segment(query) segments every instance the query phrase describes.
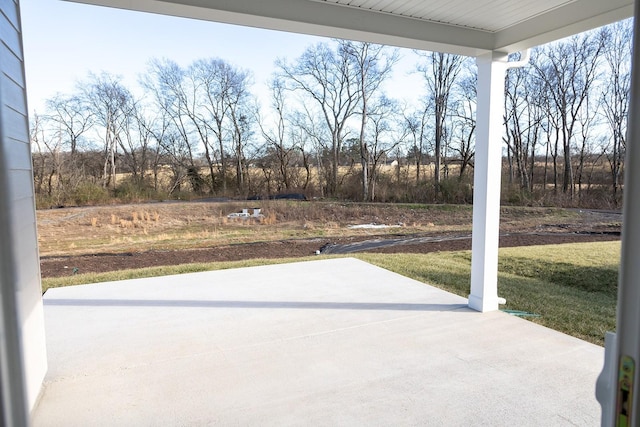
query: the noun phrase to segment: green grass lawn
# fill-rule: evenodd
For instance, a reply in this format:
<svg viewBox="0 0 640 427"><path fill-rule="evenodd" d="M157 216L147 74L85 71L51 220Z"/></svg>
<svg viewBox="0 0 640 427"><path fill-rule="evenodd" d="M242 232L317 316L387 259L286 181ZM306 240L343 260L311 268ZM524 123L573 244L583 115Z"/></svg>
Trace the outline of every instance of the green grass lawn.
<svg viewBox="0 0 640 427"><path fill-rule="evenodd" d="M537 315L526 318L537 323L603 346L605 331L615 329L616 296L620 246L620 242L603 242L526 247L504 248L500 250L498 282L499 295L507 300L504 309L522 311ZM357 258L467 298L469 292L471 251L421 254L356 254ZM206 264L194 264L95 274L84 274L61 278L43 279L43 291L53 287L211 270L320 259L318 256L304 259L260 260Z"/></svg>

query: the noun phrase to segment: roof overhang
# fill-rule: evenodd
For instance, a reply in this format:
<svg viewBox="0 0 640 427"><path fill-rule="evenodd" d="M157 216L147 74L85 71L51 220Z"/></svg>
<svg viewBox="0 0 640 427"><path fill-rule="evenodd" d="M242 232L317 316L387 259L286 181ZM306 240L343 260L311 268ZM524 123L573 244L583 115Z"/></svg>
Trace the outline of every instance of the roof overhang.
<svg viewBox="0 0 640 427"><path fill-rule="evenodd" d="M491 51L512 53L633 16L633 0L530 0L515 1L493 0L242 0L69 0L78 2L183 17L291 32L364 41L395 46L476 56Z"/></svg>

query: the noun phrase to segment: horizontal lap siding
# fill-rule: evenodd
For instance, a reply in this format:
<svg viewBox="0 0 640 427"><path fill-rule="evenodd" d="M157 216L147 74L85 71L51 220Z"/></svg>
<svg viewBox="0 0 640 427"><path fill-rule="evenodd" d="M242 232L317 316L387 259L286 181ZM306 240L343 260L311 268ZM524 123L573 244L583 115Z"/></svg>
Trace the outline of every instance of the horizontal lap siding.
<svg viewBox="0 0 640 427"><path fill-rule="evenodd" d="M0 187L0 209L4 210L1 215L0 232L5 241L0 243L0 256L9 261L0 273L0 279L4 298L13 298L17 308L18 326L22 341L23 358L28 406L31 410L36 402L46 370L46 355L40 277L33 184L33 177L29 137L20 17L18 0L2 0L0 4L0 129L0 174L4 189Z"/></svg>

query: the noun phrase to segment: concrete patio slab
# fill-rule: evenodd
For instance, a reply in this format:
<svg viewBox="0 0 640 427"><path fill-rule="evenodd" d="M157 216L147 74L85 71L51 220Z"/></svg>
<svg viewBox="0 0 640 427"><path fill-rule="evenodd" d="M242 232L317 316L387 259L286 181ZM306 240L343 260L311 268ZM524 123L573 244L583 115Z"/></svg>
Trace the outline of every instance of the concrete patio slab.
<svg viewBox="0 0 640 427"><path fill-rule="evenodd" d="M63 426L344 425L522 426L599 425L600 409L594 397L595 382L603 363L603 348L500 312L480 314L465 307L468 300L360 261L344 258L49 289L44 296L49 368L42 397L33 415L33 426Z"/></svg>

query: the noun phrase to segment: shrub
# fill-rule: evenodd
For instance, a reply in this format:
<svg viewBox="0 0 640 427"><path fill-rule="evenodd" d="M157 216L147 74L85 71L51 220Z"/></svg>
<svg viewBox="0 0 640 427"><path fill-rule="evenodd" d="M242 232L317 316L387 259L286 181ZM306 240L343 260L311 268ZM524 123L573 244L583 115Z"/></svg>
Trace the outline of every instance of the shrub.
<svg viewBox="0 0 640 427"><path fill-rule="evenodd" d="M467 179L452 178L450 177L441 180L440 184L438 201L449 204L465 204L472 203L473 199L473 188Z"/></svg>
<svg viewBox="0 0 640 427"><path fill-rule="evenodd" d="M83 183L76 188L71 197L73 201L76 205L86 205L105 204L110 201L111 195L109 191L101 186L94 183Z"/></svg>

